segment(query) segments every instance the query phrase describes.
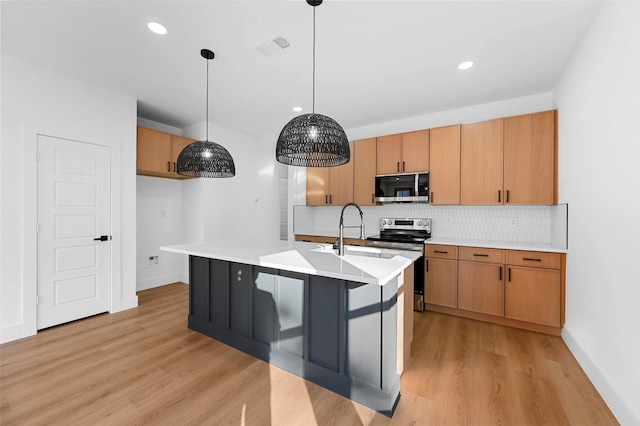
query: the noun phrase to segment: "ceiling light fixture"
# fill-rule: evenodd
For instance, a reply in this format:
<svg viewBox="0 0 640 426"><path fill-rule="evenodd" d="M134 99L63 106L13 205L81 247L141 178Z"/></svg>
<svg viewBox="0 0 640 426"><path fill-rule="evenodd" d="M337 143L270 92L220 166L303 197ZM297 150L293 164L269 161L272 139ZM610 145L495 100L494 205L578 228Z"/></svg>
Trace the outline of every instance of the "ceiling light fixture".
<svg viewBox="0 0 640 426"><path fill-rule="evenodd" d="M156 34L161 35L163 35L167 34L167 28L163 25L159 23L155 22L149 22L147 25L148 29Z"/></svg>
<svg viewBox="0 0 640 426"><path fill-rule="evenodd" d="M201 56L207 60L207 71L206 120L206 140L194 142L185 147L178 156L177 163L177 174L196 177L217 178L235 177L235 166L233 158L227 150L222 146L214 142L208 141L209 115L209 105L208 101L209 87L209 63L215 56L213 52L207 49L201 49Z"/></svg>
<svg viewBox="0 0 640 426"><path fill-rule="evenodd" d="M458 69L461 70L466 70L471 68L472 66L473 68L474 62L472 61L465 61L458 65Z"/></svg>
<svg viewBox="0 0 640 426"><path fill-rule="evenodd" d="M313 36L312 113L298 116L289 121L282 130L277 140L276 153L276 158L278 162L288 165L308 167L326 167L337 166L348 163L350 159L350 149L347 137L341 126L334 120L327 116L315 113L315 7L322 4L322 0L307 0L308 4L313 7Z"/></svg>

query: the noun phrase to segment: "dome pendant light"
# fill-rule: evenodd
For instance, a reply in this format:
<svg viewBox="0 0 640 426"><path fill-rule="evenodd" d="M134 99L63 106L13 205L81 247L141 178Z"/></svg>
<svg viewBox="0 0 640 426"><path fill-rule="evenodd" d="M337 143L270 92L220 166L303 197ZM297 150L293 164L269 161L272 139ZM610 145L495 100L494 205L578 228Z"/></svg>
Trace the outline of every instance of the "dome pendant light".
<svg viewBox="0 0 640 426"><path fill-rule="evenodd" d="M206 140L194 142L185 147L178 156L177 163L177 173L181 175L197 177L214 178L223 178L235 176L235 166L233 158L230 154L223 146L208 140L208 126L209 106L208 102L209 88L209 61L215 57L214 53L207 49L201 49L201 56L207 60L207 71L206 120Z"/></svg>
<svg viewBox="0 0 640 426"><path fill-rule="evenodd" d="M308 167L326 167L337 166L348 163L350 159L350 151L349 142L343 129L336 121L327 116L315 113L315 7L321 4L323 0L307 0L308 5L313 6L313 72L312 113L298 116L285 125L278 138L276 149L276 158L278 162L289 165Z"/></svg>

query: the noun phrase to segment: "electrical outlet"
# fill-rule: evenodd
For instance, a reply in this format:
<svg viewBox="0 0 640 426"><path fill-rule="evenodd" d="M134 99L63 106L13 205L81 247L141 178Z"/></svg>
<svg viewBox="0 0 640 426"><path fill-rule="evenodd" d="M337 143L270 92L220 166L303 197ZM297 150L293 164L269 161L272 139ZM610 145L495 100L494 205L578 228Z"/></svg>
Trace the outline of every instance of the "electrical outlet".
<svg viewBox="0 0 640 426"><path fill-rule="evenodd" d="M451 225L452 223L452 219L451 217L447 217L446 219L446 223L447 225Z"/></svg>
<svg viewBox="0 0 640 426"><path fill-rule="evenodd" d="M148 265L157 265L159 262L159 256L157 255L153 256L149 256L148 259Z"/></svg>
<svg viewBox="0 0 640 426"><path fill-rule="evenodd" d="M510 218L509 221L510 226L515 227L516 227L518 223L518 219L516 218Z"/></svg>

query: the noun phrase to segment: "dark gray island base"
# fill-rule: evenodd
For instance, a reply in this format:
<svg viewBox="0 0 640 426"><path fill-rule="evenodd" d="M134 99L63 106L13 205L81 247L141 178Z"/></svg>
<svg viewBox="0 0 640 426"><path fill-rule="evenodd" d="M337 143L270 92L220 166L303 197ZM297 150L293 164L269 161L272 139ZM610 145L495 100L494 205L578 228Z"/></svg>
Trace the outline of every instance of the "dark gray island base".
<svg viewBox="0 0 640 426"><path fill-rule="evenodd" d="M368 284L194 256L190 256L189 267L190 278L188 327L196 331L299 376L388 416L392 416L400 396L400 377L397 371L397 277L384 285Z"/></svg>

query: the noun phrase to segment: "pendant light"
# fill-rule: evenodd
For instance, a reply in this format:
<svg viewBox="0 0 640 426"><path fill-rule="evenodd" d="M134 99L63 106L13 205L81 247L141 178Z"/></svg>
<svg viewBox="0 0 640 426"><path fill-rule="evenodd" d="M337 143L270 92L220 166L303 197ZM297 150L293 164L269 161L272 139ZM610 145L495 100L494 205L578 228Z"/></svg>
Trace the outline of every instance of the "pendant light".
<svg viewBox="0 0 640 426"><path fill-rule="evenodd" d="M178 156L177 163L177 173L181 175L197 177L214 178L223 178L235 176L235 166L233 158L230 154L223 146L208 140L209 116L209 106L208 102L209 88L209 61L215 57L214 53L207 49L201 49L201 56L207 60L207 68L206 123L206 140L194 142L185 147Z"/></svg>
<svg viewBox="0 0 640 426"><path fill-rule="evenodd" d="M350 159L350 151L349 142L343 129L336 121L327 116L315 113L315 7L321 4L323 0L307 0L307 3L313 7L313 69L312 114L303 114L292 119L282 130L277 141L276 152L276 158L278 162L288 165L310 167L326 167L337 166L348 163Z"/></svg>

